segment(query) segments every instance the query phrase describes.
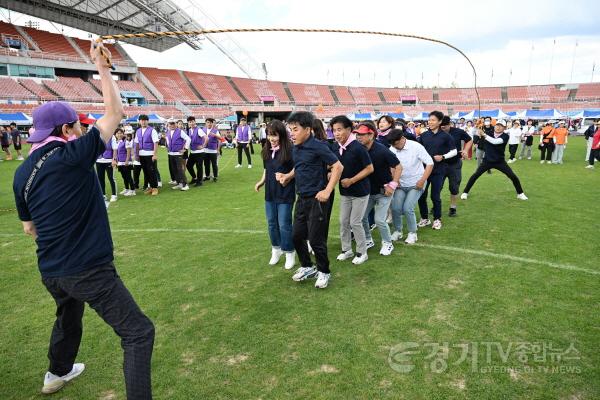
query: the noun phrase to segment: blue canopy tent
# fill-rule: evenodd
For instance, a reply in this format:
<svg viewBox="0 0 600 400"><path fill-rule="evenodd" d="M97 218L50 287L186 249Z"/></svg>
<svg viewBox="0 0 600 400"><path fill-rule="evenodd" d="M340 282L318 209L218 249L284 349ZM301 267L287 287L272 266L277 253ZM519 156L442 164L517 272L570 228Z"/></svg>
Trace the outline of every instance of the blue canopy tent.
<svg viewBox="0 0 600 400"><path fill-rule="evenodd" d="M496 109L492 110L474 110L462 116L463 117L468 120L471 120L479 118L483 118L488 117L496 119L508 119L510 116L502 111L501 109Z"/></svg>
<svg viewBox="0 0 600 400"><path fill-rule="evenodd" d="M231 122L235 122L233 123L237 122L237 115L234 114L234 115L229 116L223 119L222 121Z"/></svg>
<svg viewBox="0 0 600 400"><path fill-rule="evenodd" d="M412 118L415 120L428 120L429 116L429 112L421 112L417 114Z"/></svg>
<svg viewBox="0 0 600 400"><path fill-rule="evenodd" d="M517 114L517 118L526 119L545 120L566 118L566 116L555 109L534 110L531 109Z"/></svg>
<svg viewBox="0 0 600 400"><path fill-rule="evenodd" d="M104 114L96 113L89 113L88 116L88 118L96 120L100 119Z"/></svg>
<svg viewBox="0 0 600 400"><path fill-rule="evenodd" d="M348 116L351 120L355 121L360 120L371 120L372 118L372 117L371 113L356 113L352 114L349 114Z"/></svg>
<svg viewBox="0 0 600 400"><path fill-rule="evenodd" d="M463 118L471 112L465 111L460 111L456 113L454 113L451 117L451 119L456 120Z"/></svg>
<svg viewBox="0 0 600 400"><path fill-rule="evenodd" d="M584 119L591 118L593 119L600 118L600 109L589 109L587 110L583 110L573 114L569 116L573 119Z"/></svg>
<svg viewBox="0 0 600 400"><path fill-rule="evenodd" d="M20 126L27 125L27 126L32 125L32 119L22 112L16 113L0 113L0 125L8 125L13 122Z"/></svg>
<svg viewBox="0 0 600 400"><path fill-rule="evenodd" d="M149 122L149 123L160 124L158 123L162 123L166 120L165 119L156 114L148 114ZM139 114L134 116L133 116L125 120L125 122L130 123L134 123L134 124L138 123Z"/></svg>

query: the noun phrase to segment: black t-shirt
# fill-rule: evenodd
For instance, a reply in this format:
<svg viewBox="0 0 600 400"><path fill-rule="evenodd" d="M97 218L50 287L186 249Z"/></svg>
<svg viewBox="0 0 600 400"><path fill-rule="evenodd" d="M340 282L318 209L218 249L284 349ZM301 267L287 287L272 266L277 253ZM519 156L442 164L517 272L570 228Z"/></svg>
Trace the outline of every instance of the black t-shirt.
<svg viewBox="0 0 600 400"><path fill-rule="evenodd" d="M335 153L338 157L344 168L340 180L353 177L366 167L373 164L365 147L355 140L347 146L342 155L339 154L340 145L336 143ZM344 196L360 197L365 196L370 194L370 183L368 177L367 177L346 188L342 187L341 182L339 185L340 194Z"/></svg>
<svg viewBox="0 0 600 400"><path fill-rule="evenodd" d="M327 144L317 140L312 135L303 143L299 145L294 145L293 152L296 186L296 192L303 197L309 197L315 195L327 186L327 166L337 163L338 159Z"/></svg>
<svg viewBox="0 0 600 400"><path fill-rule="evenodd" d="M446 159L446 163L450 164L454 164L461 159L462 144L463 140L466 143L472 140L470 136L463 130L459 128L451 127L448 133L452 138L458 153L456 156Z"/></svg>
<svg viewBox="0 0 600 400"><path fill-rule="evenodd" d="M368 152L374 167L374 172L368 176L370 183L370 194L382 194L383 186L392 180L391 168L395 168L399 163L398 158L384 145L375 141Z"/></svg>
<svg viewBox="0 0 600 400"><path fill-rule="evenodd" d="M295 197L295 179L291 180L284 188L276 179L274 175L278 172L287 174L293 169L294 165L293 160L288 160L282 164L277 158L278 152L275 153L275 158L268 158L264 163L264 167L266 171L265 176L265 201L280 203L293 204Z"/></svg>
<svg viewBox="0 0 600 400"><path fill-rule="evenodd" d="M493 144L485 140L484 148L485 150L484 161L491 163L499 162L504 161L505 157L505 149L507 142L508 144L509 136L507 133L503 133L498 137L502 139L502 143L498 144ZM495 138L494 134L490 135L488 134L491 138Z"/></svg>
<svg viewBox="0 0 600 400"><path fill-rule="evenodd" d="M107 213L98 178L93 167L99 155L105 151L105 145L97 128L93 127L86 135L68 143L52 142L33 152L16 170L13 187L19 218L23 221L33 221L38 234L37 243L38 264L42 277L68 276L113 261L113 246ZM49 157L39 170L29 191L27 204L24 199L24 189L36 163L51 149L58 146L62 147Z"/></svg>
<svg viewBox="0 0 600 400"><path fill-rule="evenodd" d="M432 158L436 155L443 155L455 148L454 140L451 136L440 129L436 134L429 130L420 135L418 140L425 148L428 153ZM435 173L439 171L445 171L445 163L434 160L434 167L432 173Z"/></svg>

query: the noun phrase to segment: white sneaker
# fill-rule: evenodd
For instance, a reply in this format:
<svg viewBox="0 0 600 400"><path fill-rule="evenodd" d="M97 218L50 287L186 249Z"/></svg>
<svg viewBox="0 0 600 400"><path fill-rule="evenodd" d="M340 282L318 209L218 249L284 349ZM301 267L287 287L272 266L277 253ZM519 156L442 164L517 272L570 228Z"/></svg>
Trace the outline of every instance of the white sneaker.
<svg viewBox="0 0 600 400"><path fill-rule="evenodd" d="M375 242L374 244L373 240L368 240L366 243L366 248L367 250L375 246Z"/></svg>
<svg viewBox="0 0 600 400"><path fill-rule="evenodd" d="M171 188L174 190L181 190L183 186L181 184L177 184Z"/></svg>
<svg viewBox="0 0 600 400"><path fill-rule="evenodd" d="M409 232L405 241L405 243L411 245L416 243L418 239L417 234L418 233Z"/></svg>
<svg viewBox="0 0 600 400"><path fill-rule="evenodd" d="M163 186L161 181L158 181L157 186L158 188L162 188L162 186Z"/></svg>
<svg viewBox="0 0 600 400"><path fill-rule="evenodd" d="M315 267L300 267L292 277L293 280L297 282L305 280L311 277L316 275L318 271Z"/></svg>
<svg viewBox="0 0 600 400"><path fill-rule="evenodd" d="M117 199L117 195L111 195L110 200L110 202L116 202L118 198Z"/></svg>
<svg viewBox="0 0 600 400"><path fill-rule="evenodd" d="M417 226L422 228L423 227L430 225L431 225L431 221L428 219L421 219L417 224Z"/></svg>
<svg viewBox="0 0 600 400"><path fill-rule="evenodd" d="M594 169L594 165L589 165L584 168L588 169Z"/></svg>
<svg viewBox="0 0 600 400"><path fill-rule="evenodd" d="M380 251L380 255L387 256L391 254L394 248L393 244L390 242L382 242L382 246Z"/></svg>
<svg viewBox="0 0 600 400"><path fill-rule="evenodd" d="M368 256L367 253L363 254L357 253L352 262L355 265L359 265L363 263L368 260Z"/></svg>
<svg viewBox="0 0 600 400"><path fill-rule="evenodd" d="M432 229L436 230L440 230L442 228L442 224L441 220L437 219L435 220L434 220L432 225Z"/></svg>
<svg viewBox="0 0 600 400"><path fill-rule="evenodd" d="M190 189L188 185L187 184L184 186L182 186L180 190L183 191L188 191Z"/></svg>
<svg viewBox="0 0 600 400"><path fill-rule="evenodd" d="M510 159L506 162L509 164L514 163L514 160Z"/></svg>
<svg viewBox="0 0 600 400"><path fill-rule="evenodd" d="M531 160L533 158L531 157L527 157L527 160Z"/></svg>
<svg viewBox="0 0 600 400"><path fill-rule="evenodd" d="M295 263L295 252L293 251L289 252L286 252L285 255L286 260L285 263L284 268L287 270L291 269L294 267Z"/></svg>
<svg viewBox="0 0 600 400"><path fill-rule="evenodd" d="M175 181L172 180L168 182L170 186L171 185L177 185L178 183L179 182Z"/></svg>
<svg viewBox="0 0 600 400"><path fill-rule="evenodd" d="M238 164L234 167L236 168L240 168L243 166L240 164Z"/></svg>
<svg viewBox="0 0 600 400"><path fill-rule="evenodd" d="M342 253L338 255L336 259L339 261L343 261L351 258L354 257L354 254L352 250L347 250L349 251L342 252Z"/></svg>
<svg viewBox="0 0 600 400"><path fill-rule="evenodd" d="M272 247L272 253L271 258L269 262L269 265L274 265L278 263L280 258L281 257L283 253L279 247Z"/></svg>
<svg viewBox="0 0 600 400"><path fill-rule="evenodd" d="M136 196L136 191L133 189L131 189L130 192L130 196Z"/></svg>
<svg viewBox="0 0 600 400"><path fill-rule="evenodd" d="M397 241L403 238L403 233L399 231L394 231L391 235L391 240L393 241Z"/></svg>
<svg viewBox="0 0 600 400"><path fill-rule="evenodd" d="M126 195L128 191L128 189L125 189L123 190L118 194L122 195Z"/></svg>
<svg viewBox="0 0 600 400"><path fill-rule="evenodd" d="M540 163L540 164L544 164L545 162L545 160L541 160Z"/></svg>
<svg viewBox="0 0 600 400"><path fill-rule="evenodd" d="M468 193L462 193L460 197L461 200L467 200L468 198Z"/></svg>
<svg viewBox="0 0 600 400"><path fill-rule="evenodd" d="M17 160L21 161L25 159L24 158L23 156L19 156L18 155Z"/></svg>
<svg viewBox="0 0 600 400"><path fill-rule="evenodd" d="M315 284L315 288L318 288L323 289L327 287L330 276L330 274L328 273L318 272L317 276L317 280Z"/></svg>
<svg viewBox="0 0 600 400"><path fill-rule="evenodd" d="M517 199L522 200L528 200L528 197L523 193L521 193L517 195Z"/></svg>
<svg viewBox="0 0 600 400"><path fill-rule="evenodd" d="M69 373L65 375L60 377L53 374L49 372L47 372L44 378L44 384L42 390L42 394L51 394L56 392L63 388L65 384L78 376L84 371L85 367L84 363L74 363L72 369Z"/></svg>
<svg viewBox="0 0 600 400"><path fill-rule="evenodd" d="M249 166L248 164L248 169L251 169L252 167L251 163Z"/></svg>

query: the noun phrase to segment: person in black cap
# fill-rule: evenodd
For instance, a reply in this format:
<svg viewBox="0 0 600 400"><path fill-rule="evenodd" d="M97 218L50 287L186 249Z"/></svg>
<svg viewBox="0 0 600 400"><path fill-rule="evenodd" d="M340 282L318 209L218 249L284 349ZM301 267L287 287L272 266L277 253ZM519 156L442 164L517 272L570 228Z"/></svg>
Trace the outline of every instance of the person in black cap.
<svg viewBox="0 0 600 400"><path fill-rule="evenodd" d="M25 233L36 239L38 263L43 283L56 302L56 318L50 339L48 355L50 363L41 392L47 394L56 392L82 373L85 367L83 363L75 363L82 336L82 319L86 302L120 337L124 355L123 368L128 399L151 399L151 361L155 331L151 321L140 309L120 278L114 266L113 246L108 217L99 182L93 167L98 156L105 151L106 146L124 115L118 88L110 73L110 54L102 44L95 44L90 51L90 57L95 63L100 75L105 106L105 113L86 134L82 135L81 125L75 111L67 102L47 102L33 111L33 122L35 130L28 140L32 145L29 157L16 171L13 186L17 210Z"/></svg>
<svg viewBox="0 0 600 400"><path fill-rule="evenodd" d="M482 163L470 178L461 196L461 200L466 200L470 190L480 176L487 171L491 169L497 169L511 179L517 193L517 199L524 200L528 199L524 193L519 179L506 162L504 152L510 136L504 132L507 123L503 120L498 120L494 128L494 134L490 135L480 130L480 138L484 140L485 150L484 158Z"/></svg>

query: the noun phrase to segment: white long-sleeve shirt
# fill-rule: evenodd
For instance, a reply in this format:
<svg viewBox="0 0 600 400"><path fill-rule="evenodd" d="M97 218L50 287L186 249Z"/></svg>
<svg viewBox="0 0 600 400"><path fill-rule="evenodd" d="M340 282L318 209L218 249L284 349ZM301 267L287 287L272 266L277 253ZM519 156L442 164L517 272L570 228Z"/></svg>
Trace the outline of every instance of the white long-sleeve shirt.
<svg viewBox="0 0 600 400"><path fill-rule="evenodd" d="M184 145L184 149L189 149L191 141L191 139L183 129L180 130L180 135L182 139L184 139L185 143ZM170 143L175 130L167 130L166 134L167 138L167 142ZM181 155L181 151L170 151L169 150L168 155Z"/></svg>
<svg viewBox="0 0 600 400"><path fill-rule="evenodd" d="M410 140L406 140L405 144L403 149L399 150L392 146L389 147L390 151L396 155L402 167L402 173L400 179L400 187L411 187L415 186L417 182L423 176L424 170L423 164L430 165L434 164L432 157L428 153L426 149L418 142Z"/></svg>
<svg viewBox="0 0 600 400"><path fill-rule="evenodd" d="M520 143L523 132L521 128L513 128L515 127L508 129L509 140L508 143L510 145L518 144Z"/></svg>

